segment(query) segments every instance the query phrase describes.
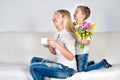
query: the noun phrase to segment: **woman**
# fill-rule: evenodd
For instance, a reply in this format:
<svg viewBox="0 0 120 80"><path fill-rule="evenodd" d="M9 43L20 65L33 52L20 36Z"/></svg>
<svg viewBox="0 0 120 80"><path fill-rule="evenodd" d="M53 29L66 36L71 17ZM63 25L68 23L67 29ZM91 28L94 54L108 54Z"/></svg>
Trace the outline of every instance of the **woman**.
<svg viewBox="0 0 120 80"><path fill-rule="evenodd" d="M72 24L72 22L70 14L67 10L59 10L55 12L52 19L55 27L56 29L57 35L55 39L50 39L49 37L48 41L49 45L44 46L47 48L48 48L51 53L57 56L57 62L55 62L43 59L43 58L34 57L31 61L30 70L30 72L34 80L44 80L44 77L54 78L58 78L62 79L72 76L75 72L76 74L76 69L75 52L75 39L72 34L71 32L72 32L71 28Z"/></svg>

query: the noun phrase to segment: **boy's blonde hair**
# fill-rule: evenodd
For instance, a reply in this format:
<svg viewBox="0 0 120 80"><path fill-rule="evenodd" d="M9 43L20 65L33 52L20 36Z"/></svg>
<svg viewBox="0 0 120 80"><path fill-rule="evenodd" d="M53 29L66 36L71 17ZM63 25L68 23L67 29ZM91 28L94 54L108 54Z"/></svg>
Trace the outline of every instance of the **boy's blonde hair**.
<svg viewBox="0 0 120 80"><path fill-rule="evenodd" d="M85 14L85 19L87 19L90 15L91 12L88 6L84 6L80 5L82 6L77 6L77 8L78 8L83 12L81 13Z"/></svg>
<svg viewBox="0 0 120 80"><path fill-rule="evenodd" d="M67 31L72 32L72 28L71 30L72 26L72 21L70 13L68 10L60 9L62 10L57 10L57 12L59 12L63 17L63 21L64 19L63 23L64 27Z"/></svg>

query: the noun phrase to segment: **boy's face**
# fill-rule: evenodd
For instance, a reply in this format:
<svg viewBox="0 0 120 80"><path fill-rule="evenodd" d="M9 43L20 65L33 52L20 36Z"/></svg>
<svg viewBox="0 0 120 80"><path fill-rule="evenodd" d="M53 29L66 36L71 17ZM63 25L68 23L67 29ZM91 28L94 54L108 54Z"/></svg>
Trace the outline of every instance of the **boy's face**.
<svg viewBox="0 0 120 80"><path fill-rule="evenodd" d="M84 14L83 14L81 9L79 8L77 8L74 13L74 19L79 21L84 20L85 16L84 18Z"/></svg>

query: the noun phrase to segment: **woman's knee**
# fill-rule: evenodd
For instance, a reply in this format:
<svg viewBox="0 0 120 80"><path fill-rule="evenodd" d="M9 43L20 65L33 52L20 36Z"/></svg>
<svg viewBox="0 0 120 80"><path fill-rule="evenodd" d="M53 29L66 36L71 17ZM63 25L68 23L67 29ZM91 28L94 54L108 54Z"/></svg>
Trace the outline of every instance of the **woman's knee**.
<svg viewBox="0 0 120 80"><path fill-rule="evenodd" d="M36 58L37 57L33 57L31 60L31 63L34 63Z"/></svg>
<svg viewBox="0 0 120 80"><path fill-rule="evenodd" d="M34 69L34 65L30 65L29 70L31 72L33 72Z"/></svg>
<svg viewBox="0 0 120 80"><path fill-rule="evenodd" d="M31 59L31 63L40 62L44 59L38 57L34 57Z"/></svg>

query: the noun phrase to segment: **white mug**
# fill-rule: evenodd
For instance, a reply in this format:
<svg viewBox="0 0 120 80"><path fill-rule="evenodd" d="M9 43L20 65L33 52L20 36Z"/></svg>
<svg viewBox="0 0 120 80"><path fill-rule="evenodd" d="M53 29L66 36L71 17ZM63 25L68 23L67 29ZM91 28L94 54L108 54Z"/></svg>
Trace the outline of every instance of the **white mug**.
<svg viewBox="0 0 120 80"><path fill-rule="evenodd" d="M41 44L44 45L48 45L48 38L41 38Z"/></svg>

